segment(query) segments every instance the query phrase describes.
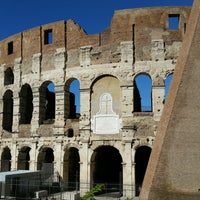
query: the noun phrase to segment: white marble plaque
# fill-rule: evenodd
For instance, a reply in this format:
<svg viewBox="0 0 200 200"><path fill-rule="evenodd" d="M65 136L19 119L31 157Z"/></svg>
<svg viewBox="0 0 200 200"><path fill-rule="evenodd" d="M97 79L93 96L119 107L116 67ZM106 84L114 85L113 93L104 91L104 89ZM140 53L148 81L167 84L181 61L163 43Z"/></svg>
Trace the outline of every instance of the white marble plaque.
<svg viewBox="0 0 200 200"><path fill-rule="evenodd" d="M104 93L100 98L100 102L99 106L100 108L99 112L93 117L92 123L92 127L93 133L100 134L118 134L121 127L121 120L119 119L119 115L116 115L112 108L112 96L108 93Z"/></svg>

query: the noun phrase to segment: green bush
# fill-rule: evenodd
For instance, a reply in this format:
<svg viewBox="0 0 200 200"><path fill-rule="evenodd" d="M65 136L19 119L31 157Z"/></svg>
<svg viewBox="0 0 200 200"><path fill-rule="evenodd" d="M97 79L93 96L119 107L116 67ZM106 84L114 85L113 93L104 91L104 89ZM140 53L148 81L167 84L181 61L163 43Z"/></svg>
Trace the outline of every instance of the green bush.
<svg viewBox="0 0 200 200"><path fill-rule="evenodd" d="M82 200L95 200L94 195L99 192L103 190L104 188L104 184L99 184L97 185L89 191L87 192L86 193L81 199Z"/></svg>

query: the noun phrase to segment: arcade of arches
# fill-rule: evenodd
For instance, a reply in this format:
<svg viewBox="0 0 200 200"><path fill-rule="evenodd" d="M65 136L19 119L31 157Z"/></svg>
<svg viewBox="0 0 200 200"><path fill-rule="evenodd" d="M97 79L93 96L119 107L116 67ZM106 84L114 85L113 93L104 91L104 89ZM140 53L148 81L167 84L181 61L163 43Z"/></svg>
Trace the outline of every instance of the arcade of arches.
<svg viewBox="0 0 200 200"><path fill-rule="evenodd" d="M3 148L1 156L1 171L20 170L40 170L50 175L59 174L59 179L62 183L63 189L67 191L79 190L83 193L90 188L101 182L106 185L106 192L116 192L120 195L133 196L138 196L141 188L153 143L154 137L146 137L145 142L140 139L133 138L133 133L137 138L137 132L142 132L136 122L131 132L126 128L122 128L122 119L124 115L122 107L123 98L123 94L131 91L134 102L132 102L132 110L140 117L146 116L152 120L151 113L155 111L156 105L152 103L154 100L152 93L157 89L153 87L151 78L148 74L141 74L136 75L130 87L122 87L118 78L111 75L107 75L101 76L94 80L88 92L79 90L82 96L89 94L90 99L90 103L91 133L85 131L81 133L79 122L84 119L78 112L81 106L76 103L80 95L73 91L72 84L75 80L79 88L80 86L79 81L75 79L70 79L62 86L63 90L59 89L52 81L44 81L39 88L37 95L35 90L33 90L29 84L24 84L19 93L19 127L22 131L25 126L25 132L21 131L19 141L20 147L16 146L17 152L7 146ZM13 128L13 109L14 105L13 94L11 90L7 90L4 94L3 99L3 129L10 133ZM28 128L34 124L37 115L38 125L38 133L41 135L35 135L36 140L30 144L23 145L24 138L28 137L30 133L27 133ZM53 137L52 129L58 120L58 112L63 113L64 130L64 134ZM38 115L35 114L35 101L36 95L38 98ZM148 85L148 92L145 94L143 86L144 82ZM38 137L45 138L41 144L37 142ZM162 88L163 99L166 85ZM12 159L14 155L17 160ZM141 100L146 98L146 102ZM89 136L91 141L89 143Z"/></svg>
<svg viewBox="0 0 200 200"><path fill-rule="evenodd" d="M63 190L70 191L78 190L81 196L98 183L104 183L106 187L104 192L115 192L124 199L133 198L139 195L151 150L156 136L159 123L165 103L171 79L183 40L191 8L187 7L159 7L121 10L115 11L111 21L110 26L100 33L94 34L87 34L82 27L72 20L60 21L43 25L6 38L0 42L0 163L0 171L26 170L35 171L40 170L50 181L62 183ZM179 30L170 30L168 26L168 20L171 15L180 17Z"/></svg>
<svg viewBox="0 0 200 200"><path fill-rule="evenodd" d="M90 171L89 171L91 182L91 188L97 184L105 184L106 188L106 192L119 192L121 195L123 191L130 192L125 190L130 189L130 185L123 184L126 182L123 177L126 173L122 171L125 169L121 154L120 154L119 150L112 146L107 145L103 145L96 148L91 155L90 162L88 163L90 167ZM80 150L75 147L71 147L64 150L63 155L63 170L62 179L63 189L67 191L80 190L80 184L83 184L80 179L83 172L80 154ZM37 166L34 166L30 163L34 160L30 157L32 149L29 147L25 146L19 150L17 164L17 170L29 170L34 167L38 170L43 170L48 175L54 174L56 165L54 161L54 152L52 148L48 147L44 147L38 152L37 159ZM138 196L144 177L151 151L151 148L147 146L140 146L135 149L135 155L133 159L134 163L133 168L135 175L135 179L130 180L132 181L131 187L136 187L132 188L132 192L135 191L135 196ZM11 150L7 147L5 147L1 155L1 171L11 171L11 161L12 163Z"/></svg>

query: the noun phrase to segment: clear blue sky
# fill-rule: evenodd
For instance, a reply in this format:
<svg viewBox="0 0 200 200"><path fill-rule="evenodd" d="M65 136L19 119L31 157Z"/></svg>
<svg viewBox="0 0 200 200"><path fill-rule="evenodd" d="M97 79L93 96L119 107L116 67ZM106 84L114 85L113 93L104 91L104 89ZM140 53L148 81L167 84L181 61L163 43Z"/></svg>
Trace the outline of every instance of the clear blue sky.
<svg viewBox="0 0 200 200"><path fill-rule="evenodd" d="M100 1L94 0L1 0L0 5L0 40L4 39L12 35L26 30L32 28L45 24L61 20L65 20L72 19L82 27L88 34L99 33L106 29L106 28L110 26L110 23L115 10L143 7L164 6L190 6L193 4L193 0L98 0ZM76 84L75 85L74 89L77 89ZM76 102L77 106L80 102Z"/></svg>
<svg viewBox="0 0 200 200"><path fill-rule="evenodd" d="M1 40L9 36L40 25L61 20L65 20L72 19L77 23L82 26L88 34L97 33L101 32L108 27L109 27L111 19L115 10L141 7L164 6L191 6L194 0L98 0L100 1L94 0L1 0L0 5L0 40Z"/></svg>

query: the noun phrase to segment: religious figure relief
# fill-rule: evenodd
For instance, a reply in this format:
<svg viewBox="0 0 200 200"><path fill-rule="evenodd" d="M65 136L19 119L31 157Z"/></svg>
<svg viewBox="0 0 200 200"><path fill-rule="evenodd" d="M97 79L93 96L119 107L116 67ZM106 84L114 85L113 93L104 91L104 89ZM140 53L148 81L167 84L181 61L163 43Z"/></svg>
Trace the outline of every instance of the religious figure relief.
<svg viewBox="0 0 200 200"><path fill-rule="evenodd" d="M112 101L112 97L109 93L105 93L101 95L99 103L99 112L96 113L93 118L91 122L92 122L92 129L93 133L100 134L118 134L120 130L121 126L121 119L119 119L119 115L118 115L114 112L112 107L113 103Z"/></svg>

